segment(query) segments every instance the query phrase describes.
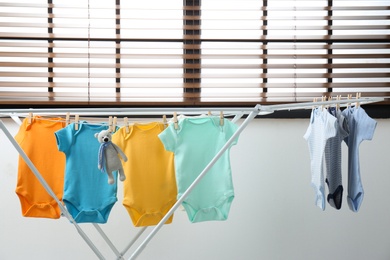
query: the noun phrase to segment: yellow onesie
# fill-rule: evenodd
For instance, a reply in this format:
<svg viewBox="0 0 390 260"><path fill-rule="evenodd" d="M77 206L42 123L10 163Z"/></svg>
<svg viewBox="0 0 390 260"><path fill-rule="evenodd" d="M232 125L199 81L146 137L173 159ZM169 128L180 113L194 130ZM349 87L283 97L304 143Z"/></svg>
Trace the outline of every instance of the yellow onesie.
<svg viewBox="0 0 390 260"><path fill-rule="evenodd" d="M64 127L63 119L59 118L44 119L36 115L29 125L27 117L20 127L15 139L30 159L45 180L54 192L59 200L62 200L63 190L64 176L65 158L64 154L58 151L57 145L54 132ZM21 157L19 155L17 187L15 191L19 198L21 205L22 215L26 217L34 217L58 219L61 214L59 206L56 202L47 192Z"/></svg>
<svg viewBox="0 0 390 260"><path fill-rule="evenodd" d="M129 159L129 160L123 164L126 177L124 183L124 195L123 204L131 218L135 227L157 225L176 201L177 191L174 168L173 153L166 151L158 136L164 129L164 125L161 123L154 122L147 124L135 124L127 128L128 132L126 134L126 127L123 127L114 134L112 141L119 146ZM171 223L173 216L171 216L165 224Z"/></svg>

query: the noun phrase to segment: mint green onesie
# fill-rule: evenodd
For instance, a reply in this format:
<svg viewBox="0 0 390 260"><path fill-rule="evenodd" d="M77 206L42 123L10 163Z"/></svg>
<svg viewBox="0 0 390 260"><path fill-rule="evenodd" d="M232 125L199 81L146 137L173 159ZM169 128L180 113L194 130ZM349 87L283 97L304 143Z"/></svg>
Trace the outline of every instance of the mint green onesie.
<svg viewBox="0 0 390 260"><path fill-rule="evenodd" d="M178 188L178 198L180 198L190 185L209 163L225 144L237 129L236 125L225 118L223 126L220 125L219 117L191 117L185 118L179 121L179 129L175 129L173 123L158 135L166 150L173 152L174 156L176 180ZM231 173L229 149L237 143L237 137L228 149L211 168L184 200L182 204L186 211L189 219L192 223L205 221L218 220L227 220L231 204L234 198L234 193Z"/></svg>

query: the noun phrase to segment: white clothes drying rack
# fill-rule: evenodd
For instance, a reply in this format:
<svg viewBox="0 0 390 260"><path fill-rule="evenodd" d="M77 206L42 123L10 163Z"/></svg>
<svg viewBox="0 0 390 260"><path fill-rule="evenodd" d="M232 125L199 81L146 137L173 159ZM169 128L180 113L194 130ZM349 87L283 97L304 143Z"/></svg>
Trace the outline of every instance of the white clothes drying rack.
<svg viewBox="0 0 390 260"><path fill-rule="evenodd" d="M349 105L361 105L371 103L380 102L384 100L383 98L358 98L354 99L349 99L301 103L274 105L257 105L252 108L79 108L57 109L0 109L0 117L11 117L16 123L21 123L19 117L26 116L30 113L45 115L64 115L69 113L84 116L104 116L135 115L139 116L162 115L177 113L188 115L192 115L206 113L210 111L222 111L228 115L234 115L233 122L237 121L245 115L245 119L240 125L237 130L203 170L157 225L153 229L139 246L134 251L128 260L135 259L140 254L154 236L204 176L208 171L219 159L232 143L255 117L272 113L276 111L288 110L307 109L320 106L340 105L342 107ZM74 220L66 208L57 197L35 166L8 130L3 121L0 119L0 127L20 155L43 186L50 195L58 204L62 213L75 227L78 232L100 260L105 258L91 240ZM139 238L147 227L142 227L126 247L120 253L97 223L93 223L94 226L116 256L118 260L123 260L126 253Z"/></svg>

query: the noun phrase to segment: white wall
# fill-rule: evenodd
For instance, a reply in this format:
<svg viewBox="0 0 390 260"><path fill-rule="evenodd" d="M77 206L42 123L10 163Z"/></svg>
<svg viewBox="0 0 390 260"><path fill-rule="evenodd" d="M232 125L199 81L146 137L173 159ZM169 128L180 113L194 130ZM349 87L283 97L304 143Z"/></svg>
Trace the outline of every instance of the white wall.
<svg viewBox="0 0 390 260"><path fill-rule="evenodd" d="M309 158L307 144L302 137L308 125L308 119L281 120L277 119L256 119L243 131L237 146L232 147L231 156L236 197L233 202L229 218L226 222L206 222L194 224L189 222L184 211L177 211L172 224L163 227L137 259L168 259L172 260L181 259L265 259L269 260L278 259L334 259L390 259L390 170L388 166L390 141L390 120L379 119L373 141L364 141L360 147L361 170L365 194L364 200L359 212L355 214L349 210L344 196L342 209L338 211L327 204L325 212L314 206L314 191L310 185ZM19 202L14 190L16 185L17 167L17 153L0 130L1 175L0 180L0 260L35 259L97 259L93 252L80 237L74 227L64 218L57 220L26 218L21 216ZM134 228L121 202L122 192L120 188L118 196L119 200L114 207L107 224L101 226L121 252L139 230ZM107 259L117 259L91 224L81 224L81 226ZM343 179L346 190L346 148L343 144ZM12 133L16 134L18 127L12 120L4 120ZM152 228L148 228L142 237L149 233ZM125 260L130 256L131 250L125 256Z"/></svg>

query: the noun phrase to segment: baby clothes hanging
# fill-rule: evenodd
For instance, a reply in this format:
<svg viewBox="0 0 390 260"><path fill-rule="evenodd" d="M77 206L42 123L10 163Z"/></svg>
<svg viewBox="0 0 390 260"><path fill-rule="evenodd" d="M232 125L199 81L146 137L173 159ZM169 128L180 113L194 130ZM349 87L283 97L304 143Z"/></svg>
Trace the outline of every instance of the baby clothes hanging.
<svg viewBox="0 0 390 260"><path fill-rule="evenodd" d="M310 123L305 134L304 133L304 138L308 144L310 154L311 166L311 184L315 191L315 204L323 210L325 210L325 188L323 166L325 147L328 139L334 137L336 134L336 118L326 111L328 110L324 108L316 108L312 110L310 119Z"/></svg>
<svg viewBox="0 0 390 260"><path fill-rule="evenodd" d="M159 136L166 150L174 152L175 169L178 192L179 199L182 195L201 172L239 127L227 119L223 119L223 124L220 124L220 117L209 116L210 117L190 117L179 120L178 129L175 129L175 124L170 124ZM182 204L186 210L189 220L194 223L197 222L215 220L227 220L231 204L234 198L234 192L232 180L229 153L230 148L237 143L237 138L204 177L185 199Z"/></svg>
<svg viewBox="0 0 390 260"><path fill-rule="evenodd" d="M157 225L173 205L176 201L177 191L174 168L173 153L165 150L158 136L164 129L164 124L156 122L147 124L136 124L120 128L113 136L112 141L120 147L129 159L128 161L123 164L126 177L123 188L124 195L123 204L131 218L135 227ZM168 224L172 222L173 215L164 223Z"/></svg>
<svg viewBox="0 0 390 260"><path fill-rule="evenodd" d="M95 134L108 129L108 125L95 125L84 122L79 122L78 130L75 130L75 124L73 123L55 133L57 141L58 149L66 155L66 165L63 201L71 215L77 223L83 223L87 222L96 223L106 223L108 219L110 212L117 200L117 182L111 185L107 183L107 175L102 173L98 168L98 153L100 144L94 136ZM114 180L117 180L117 173L114 173Z"/></svg>
<svg viewBox="0 0 390 260"><path fill-rule="evenodd" d="M343 192L342 177L342 159L341 146L343 139L347 137L349 133L348 123L342 114L341 110L337 109L331 106L328 110L336 119L336 135L328 139L326 143L325 150L326 176L325 182L327 183L329 192L327 199L328 203L333 207L340 210L342 203Z"/></svg>
<svg viewBox="0 0 390 260"><path fill-rule="evenodd" d="M349 207L352 211L357 212L359 209L363 200L364 192L361 180L360 170L359 153L359 147L360 143L364 140L372 140L375 129L377 124L375 120L368 116L364 109L359 106L346 108L342 113L348 122L350 132L348 136L344 140L348 147L348 192L347 199Z"/></svg>
<svg viewBox="0 0 390 260"><path fill-rule="evenodd" d="M43 177L50 186L58 199L62 201L63 191L65 156L56 149L56 140L54 134L56 131L62 129L65 125L60 118L49 118L45 119L39 116L32 117L29 124L29 118L24 119L15 138L21 147L29 157L34 165L40 172ZM23 159L19 155L18 168L18 175L16 191L21 204L22 215L26 217L34 217L58 219L61 214L60 209L57 203L48 193L31 171Z"/></svg>

